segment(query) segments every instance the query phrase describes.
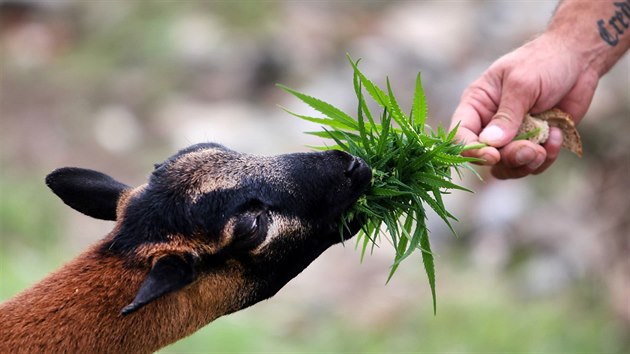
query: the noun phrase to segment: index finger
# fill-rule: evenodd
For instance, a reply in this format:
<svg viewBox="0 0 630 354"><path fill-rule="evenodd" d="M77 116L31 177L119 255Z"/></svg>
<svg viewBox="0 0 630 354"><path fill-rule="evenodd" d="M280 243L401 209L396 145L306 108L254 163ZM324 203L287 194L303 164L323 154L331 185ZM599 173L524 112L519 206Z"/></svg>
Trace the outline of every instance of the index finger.
<svg viewBox="0 0 630 354"><path fill-rule="evenodd" d="M482 128L482 118L479 112L471 105L463 100L456 109L452 118L450 130L457 128L455 140L461 144L468 145L479 144L479 139L478 135ZM500 153L496 148L488 146L478 149L464 151L462 155L469 157L475 157L483 160L482 164L487 165L493 165L499 162L500 158Z"/></svg>
<svg viewBox="0 0 630 354"><path fill-rule="evenodd" d="M479 113L469 104L463 101L462 100L456 109L451 120L450 131L458 127L455 139L457 141L464 144L478 143L478 135L482 129L481 118Z"/></svg>

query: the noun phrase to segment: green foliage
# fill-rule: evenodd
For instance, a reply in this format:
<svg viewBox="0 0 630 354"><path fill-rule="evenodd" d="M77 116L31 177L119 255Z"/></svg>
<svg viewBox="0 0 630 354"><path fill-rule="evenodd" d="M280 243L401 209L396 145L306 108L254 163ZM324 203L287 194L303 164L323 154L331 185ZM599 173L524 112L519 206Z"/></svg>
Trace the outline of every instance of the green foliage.
<svg viewBox="0 0 630 354"><path fill-rule="evenodd" d="M0 178L0 250L9 252L13 246L26 244L30 246L41 245L48 247L56 243L60 237L59 219L60 215L56 200L49 197L47 188L42 180L36 179L18 174L11 176L7 173L1 173Z"/></svg>
<svg viewBox="0 0 630 354"><path fill-rule="evenodd" d="M453 230L451 220L457 219L446 210L441 196L454 189L468 190L452 182L452 172L473 159L460 156L465 147L453 141L456 129L448 133L441 127L434 131L426 125L427 107L420 74L417 75L412 107L408 117L398 104L388 78L386 90L380 88L367 78L359 69L356 62L348 57L353 69L354 90L358 101L357 118L352 117L339 109L321 100L296 91L284 86L279 86L325 116L311 117L288 112L302 119L323 125L325 130L308 133L321 137L332 139L336 144L319 149L339 149L361 158L372 168L373 177L370 189L343 217L342 225L346 225L356 217L366 221L356 240L364 256L367 249L376 246L381 234L381 226L385 226L396 252L395 258L387 281L389 281L402 261L419 249L432 293L434 312L436 308L434 258L428 236L426 206L430 207ZM375 117L369 109L364 91L383 109L380 117Z"/></svg>
<svg viewBox="0 0 630 354"><path fill-rule="evenodd" d="M450 260L457 258L463 268L453 268L452 262L445 262L440 272L450 275L444 281L451 284L440 291L441 300L449 303L441 309L440 316L431 319L429 307L412 306L417 301L429 301L428 295L421 291L411 299L396 299L395 304L389 306L386 315L368 310L357 316L344 304L356 301L348 298L309 303L298 293L285 292L283 301L260 303L252 308L223 317L183 340L161 350L161 353L400 353L628 353L630 347L607 309L604 293L595 293L595 301L589 300L575 288L567 288L554 295L541 297L534 300L515 296L512 286L518 284L513 275L477 271L461 253L447 251ZM406 281L394 286L403 286L398 291L412 291L418 287L413 285L410 280L421 275L417 269L402 269L397 276ZM295 305L287 306L288 299L295 301ZM590 288L597 289L596 283L588 283ZM460 289L466 283L465 295Z"/></svg>
<svg viewBox="0 0 630 354"><path fill-rule="evenodd" d="M17 173L16 169L10 171L4 170L0 172L0 301L14 295L19 291L31 285L59 264L63 252L59 252L58 245L62 236L62 230L60 226L61 210L57 201L48 191L42 179L33 177L24 173ZM42 255L37 252L42 250L49 253Z"/></svg>

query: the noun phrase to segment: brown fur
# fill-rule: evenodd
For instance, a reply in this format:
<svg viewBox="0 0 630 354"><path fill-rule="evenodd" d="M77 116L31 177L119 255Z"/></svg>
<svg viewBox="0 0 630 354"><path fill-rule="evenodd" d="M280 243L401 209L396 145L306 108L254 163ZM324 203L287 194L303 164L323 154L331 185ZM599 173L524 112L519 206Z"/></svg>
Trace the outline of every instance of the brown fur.
<svg viewBox="0 0 630 354"><path fill-rule="evenodd" d="M129 269L120 258L99 255L98 244L30 289L19 294L12 299L0 304L0 323L4 329L0 333L0 353L70 352L77 353L89 348L92 353L149 353L191 334L216 318L237 310L245 300L239 294L248 293L245 284L239 281L239 265L233 264L229 271L222 274L206 275L180 291L166 295L129 316L121 316L121 309L131 301L146 275L141 269Z"/></svg>
<svg viewBox="0 0 630 354"><path fill-rule="evenodd" d="M240 267L233 262L228 271L220 274L205 275L180 291L163 296L130 316L121 315L121 309L131 302L147 274L148 268L133 268L130 264L147 264L167 254L202 253L212 255L220 245L213 246L178 236L171 237L168 243L139 247L132 262L113 256L104 255L99 249L118 232L120 221L109 236L31 288L0 304L0 353L53 353L58 352L79 353L88 348L95 353L150 353L193 333L218 317L239 310L246 301L243 295L251 291L241 280ZM143 186L123 192L116 209L119 220L124 219L124 212L131 197L142 190Z"/></svg>
<svg viewBox="0 0 630 354"><path fill-rule="evenodd" d="M371 170L365 165L348 175L348 167L358 163L352 156L339 152L285 155L277 158L256 157L240 154L212 144L199 144L180 152L157 167L148 184L133 189L97 171L74 168L62 168L50 174L45 181L66 204L87 215L117 222L112 232L104 239L34 286L0 305L0 353L62 352L67 353L150 353L193 333L218 317L242 309L272 296L330 246L354 234L358 229L339 235L337 224L341 212L357 199L371 179Z"/></svg>
<svg viewBox="0 0 630 354"><path fill-rule="evenodd" d="M188 239L178 235L168 236L167 235L168 243L149 244L141 245L134 251L137 257L142 263L145 260L150 261L147 263L152 263L151 260L156 260L164 256L171 255L180 255L189 254L197 258L201 255L208 255L215 254L224 245L225 241L218 245L205 243L198 239ZM225 240L228 238L221 238L221 240Z"/></svg>

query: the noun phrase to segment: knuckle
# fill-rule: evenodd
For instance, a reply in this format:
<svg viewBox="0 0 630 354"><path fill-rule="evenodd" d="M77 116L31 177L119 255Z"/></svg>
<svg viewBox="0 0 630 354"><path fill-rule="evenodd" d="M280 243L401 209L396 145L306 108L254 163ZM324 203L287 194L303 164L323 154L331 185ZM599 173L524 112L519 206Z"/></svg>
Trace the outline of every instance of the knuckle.
<svg viewBox="0 0 630 354"><path fill-rule="evenodd" d="M514 91L519 92L529 92L533 85L531 79L521 75L515 75L517 74L509 76L508 81L509 85Z"/></svg>
<svg viewBox="0 0 630 354"><path fill-rule="evenodd" d="M539 81L537 75L533 75L529 72L521 69L516 68L511 70L507 76L506 74L505 85L512 90L517 93L525 93L530 92L535 89L538 85L537 81Z"/></svg>
<svg viewBox="0 0 630 354"><path fill-rule="evenodd" d="M493 120L506 123L508 124L512 124L517 122L517 120L514 113L511 109L507 108L503 108L502 110L498 112L494 115Z"/></svg>

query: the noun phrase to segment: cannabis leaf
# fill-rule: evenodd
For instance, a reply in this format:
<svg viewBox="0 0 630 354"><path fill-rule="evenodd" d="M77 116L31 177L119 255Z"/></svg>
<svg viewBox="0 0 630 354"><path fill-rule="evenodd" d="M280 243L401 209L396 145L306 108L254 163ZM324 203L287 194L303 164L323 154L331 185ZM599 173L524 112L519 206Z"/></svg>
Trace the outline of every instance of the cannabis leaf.
<svg viewBox="0 0 630 354"><path fill-rule="evenodd" d="M450 220L457 220L445 207L442 196L453 189L470 191L452 182L452 171L464 167L474 159L461 156L464 146L454 142L456 129L448 133L441 127L434 131L426 125L427 107L420 74L416 78L415 90L410 114L406 115L399 105L388 78L386 89L380 88L366 77L358 68L358 62L347 56L353 71L354 90L358 101L356 118L321 100L293 90L283 85L279 86L325 116L313 117L297 114L285 109L289 113L299 118L322 125L324 130L307 133L332 140L335 144L317 149L339 149L361 158L372 168L373 178L369 189L342 218L342 228L357 217L365 221L356 243L361 249L362 260L368 249L372 250L380 239L383 224L396 251L395 257L387 282L392 277L401 263L417 250L421 252L422 258L432 295L434 313L436 312L435 267L427 226L427 206L433 210L454 233ZM378 117L369 110L364 92L383 109Z"/></svg>

